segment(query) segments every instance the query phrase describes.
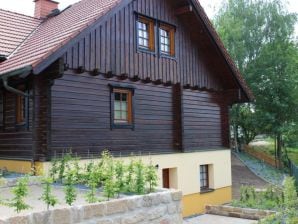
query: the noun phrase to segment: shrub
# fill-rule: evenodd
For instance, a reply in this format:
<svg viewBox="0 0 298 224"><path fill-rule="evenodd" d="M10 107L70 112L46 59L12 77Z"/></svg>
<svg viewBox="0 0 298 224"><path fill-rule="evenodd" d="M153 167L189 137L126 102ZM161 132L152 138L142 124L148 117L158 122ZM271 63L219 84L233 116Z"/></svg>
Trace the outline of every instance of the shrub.
<svg viewBox="0 0 298 224"><path fill-rule="evenodd" d="M146 167L145 176L145 180L148 186L148 189L149 193L153 192L157 186L157 181L158 179L156 169L152 164L152 161L150 161L150 164Z"/></svg>
<svg viewBox="0 0 298 224"><path fill-rule="evenodd" d="M69 205L71 206L76 199L77 196L75 186L74 188L74 184L76 181L75 177L76 179L75 173L71 170L67 172L65 176L65 185L64 189L65 195L65 202Z"/></svg>
<svg viewBox="0 0 298 224"><path fill-rule="evenodd" d="M141 160L137 160L134 165L135 167L134 169L136 178L135 179L135 192L138 194L144 194L145 192L145 168L143 163Z"/></svg>
<svg viewBox="0 0 298 224"><path fill-rule="evenodd" d="M121 192L125 191L125 179L124 181L125 167L123 161L117 161L115 164L115 175L116 181L115 185L116 189L116 193L118 194L118 198L120 193Z"/></svg>
<svg viewBox="0 0 298 224"><path fill-rule="evenodd" d="M43 192L41 197L40 200L42 200L46 203L47 207L47 209L48 211L50 206L54 207L58 202L58 200L52 193L52 187L53 181L52 177L45 177L42 179L43 185Z"/></svg>
<svg viewBox="0 0 298 224"><path fill-rule="evenodd" d="M22 210L26 210L30 208L31 207L27 204L26 204L24 200L27 195L28 197L28 185L29 179L26 175L26 177L20 178L18 180L16 186L12 188L12 192L14 196L12 200L5 204L9 206L9 207L13 207L17 213L20 213Z"/></svg>

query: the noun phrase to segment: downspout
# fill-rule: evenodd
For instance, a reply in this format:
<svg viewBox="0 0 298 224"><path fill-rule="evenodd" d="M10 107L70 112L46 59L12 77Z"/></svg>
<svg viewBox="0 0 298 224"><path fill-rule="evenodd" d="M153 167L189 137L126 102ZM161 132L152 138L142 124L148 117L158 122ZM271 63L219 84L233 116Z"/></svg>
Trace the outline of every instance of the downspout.
<svg viewBox="0 0 298 224"><path fill-rule="evenodd" d="M8 91L16 94L19 95L26 97L30 96L26 93L24 92L23 92L20 90L14 88L8 85L8 80L7 82L8 77L3 77L2 80L3 80L3 84L4 88Z"/></svg>

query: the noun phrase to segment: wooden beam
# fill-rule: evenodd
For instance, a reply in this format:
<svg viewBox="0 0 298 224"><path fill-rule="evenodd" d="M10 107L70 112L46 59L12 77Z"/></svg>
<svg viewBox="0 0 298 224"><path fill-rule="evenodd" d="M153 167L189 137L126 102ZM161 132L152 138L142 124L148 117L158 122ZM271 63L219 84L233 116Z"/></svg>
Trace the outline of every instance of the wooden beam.
<svg viewBox="0 0 298 224"><path fill-rule="evenodd" d="M193 12L193 7L191 5L187 5L176 9L175 11L175 15L177 16L185 14L192 12Z"/></svg>
<svg viewBox="0 0 298 224"><path fill-rule="evenodd" d="M151 82L151 78L149 77L145 78L143 81L142 79L143 83L150 83Z"/></svg>
<svg viewBox="0 0 298 224"><path fill-rule="evenodd" d="M95 68L95 70L94 68L92 72L89 73L93 76L97 76L101 73L100 72L98 68Z"/></svg>
<svg viewBox="0 0 298 224"><path fill-rule="evenodd" d="M113 78L114 75L113 74L111 71L109 71L104 75L106 79L107 77L108 79Z"/></svg>
<svg viewBox="0 0 298 224"><path fill-rule="evenodd" d="M139 76L137 75L136 75L131 78L130 79L131 81L136 82L140 80Z"/></svg>
<svg viewBox="0 0 298 224"><path fill-rule="evenodd" d="M124 80L128 79L129 75L128 77L128 74L122 74L119 76L118 77L119 80Z"/></svg>

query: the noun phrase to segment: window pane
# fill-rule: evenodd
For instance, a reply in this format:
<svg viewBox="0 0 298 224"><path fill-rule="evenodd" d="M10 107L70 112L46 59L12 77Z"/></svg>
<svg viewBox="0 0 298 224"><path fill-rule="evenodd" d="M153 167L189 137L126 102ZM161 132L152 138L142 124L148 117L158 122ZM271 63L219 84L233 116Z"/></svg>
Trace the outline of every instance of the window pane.
<svg viewBox="0 0 298 224"><path fill-rule="evenodd" d="M114 104L114 110L119 110L117 111L121 110L121 102L119 101L115 101Z"/></svg>
<svg viewBox="0 0 298 224"><path fill-rule="evenodd" d="M143 46L148 47L149 45L148 40L144 40L144 42Z"/></svg>
<svg viewBox="0 0 298 224"><path fill-rule="evenodd" d="M121 118L121 111L114 111L114 119L116 120L120 120Z"/></svg>
<svg viewBox="0 0 298 224"><path fill-rule="evenodd" d="M114 94L115 96L115 101L120 101L121 94L120 93L116 93Z"/></svg>
<svg viewBox="0 0 298 224"><path fill-rule="evenodd" d="M121 110L123 111L127 111L127 102L122 102L122 106Z"/></svg>
<svg viewBox="0 0 298 224"><path fill-rule="evenodd" d="M127 112L126 111L122 111L122 114L121 119L123 120L127 120L125 121L129 120L127 118Z"/></svg>
<svg viewBox="0 0 298 224"><path fill-rule="evenodd" d="M127 94L125 93L122 94L122 99L120 100L124 101L127 101Z"/></svg>

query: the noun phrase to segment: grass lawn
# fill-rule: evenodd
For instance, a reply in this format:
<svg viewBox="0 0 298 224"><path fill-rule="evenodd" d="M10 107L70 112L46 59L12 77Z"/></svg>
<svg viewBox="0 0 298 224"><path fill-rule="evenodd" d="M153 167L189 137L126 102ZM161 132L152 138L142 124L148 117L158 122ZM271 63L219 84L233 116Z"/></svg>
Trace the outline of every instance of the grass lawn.
<svg viewBox="0 0 298 224"><path fill-rule="evenodd" d="M250 144L251 147L259 151L261 151L273 156L274 158L274 140L271 138L266 138L266 139L255 141ZM298 147L294 148L287 148L288 152L288 155L291 160L297 165L298 165Z"/></svg>

